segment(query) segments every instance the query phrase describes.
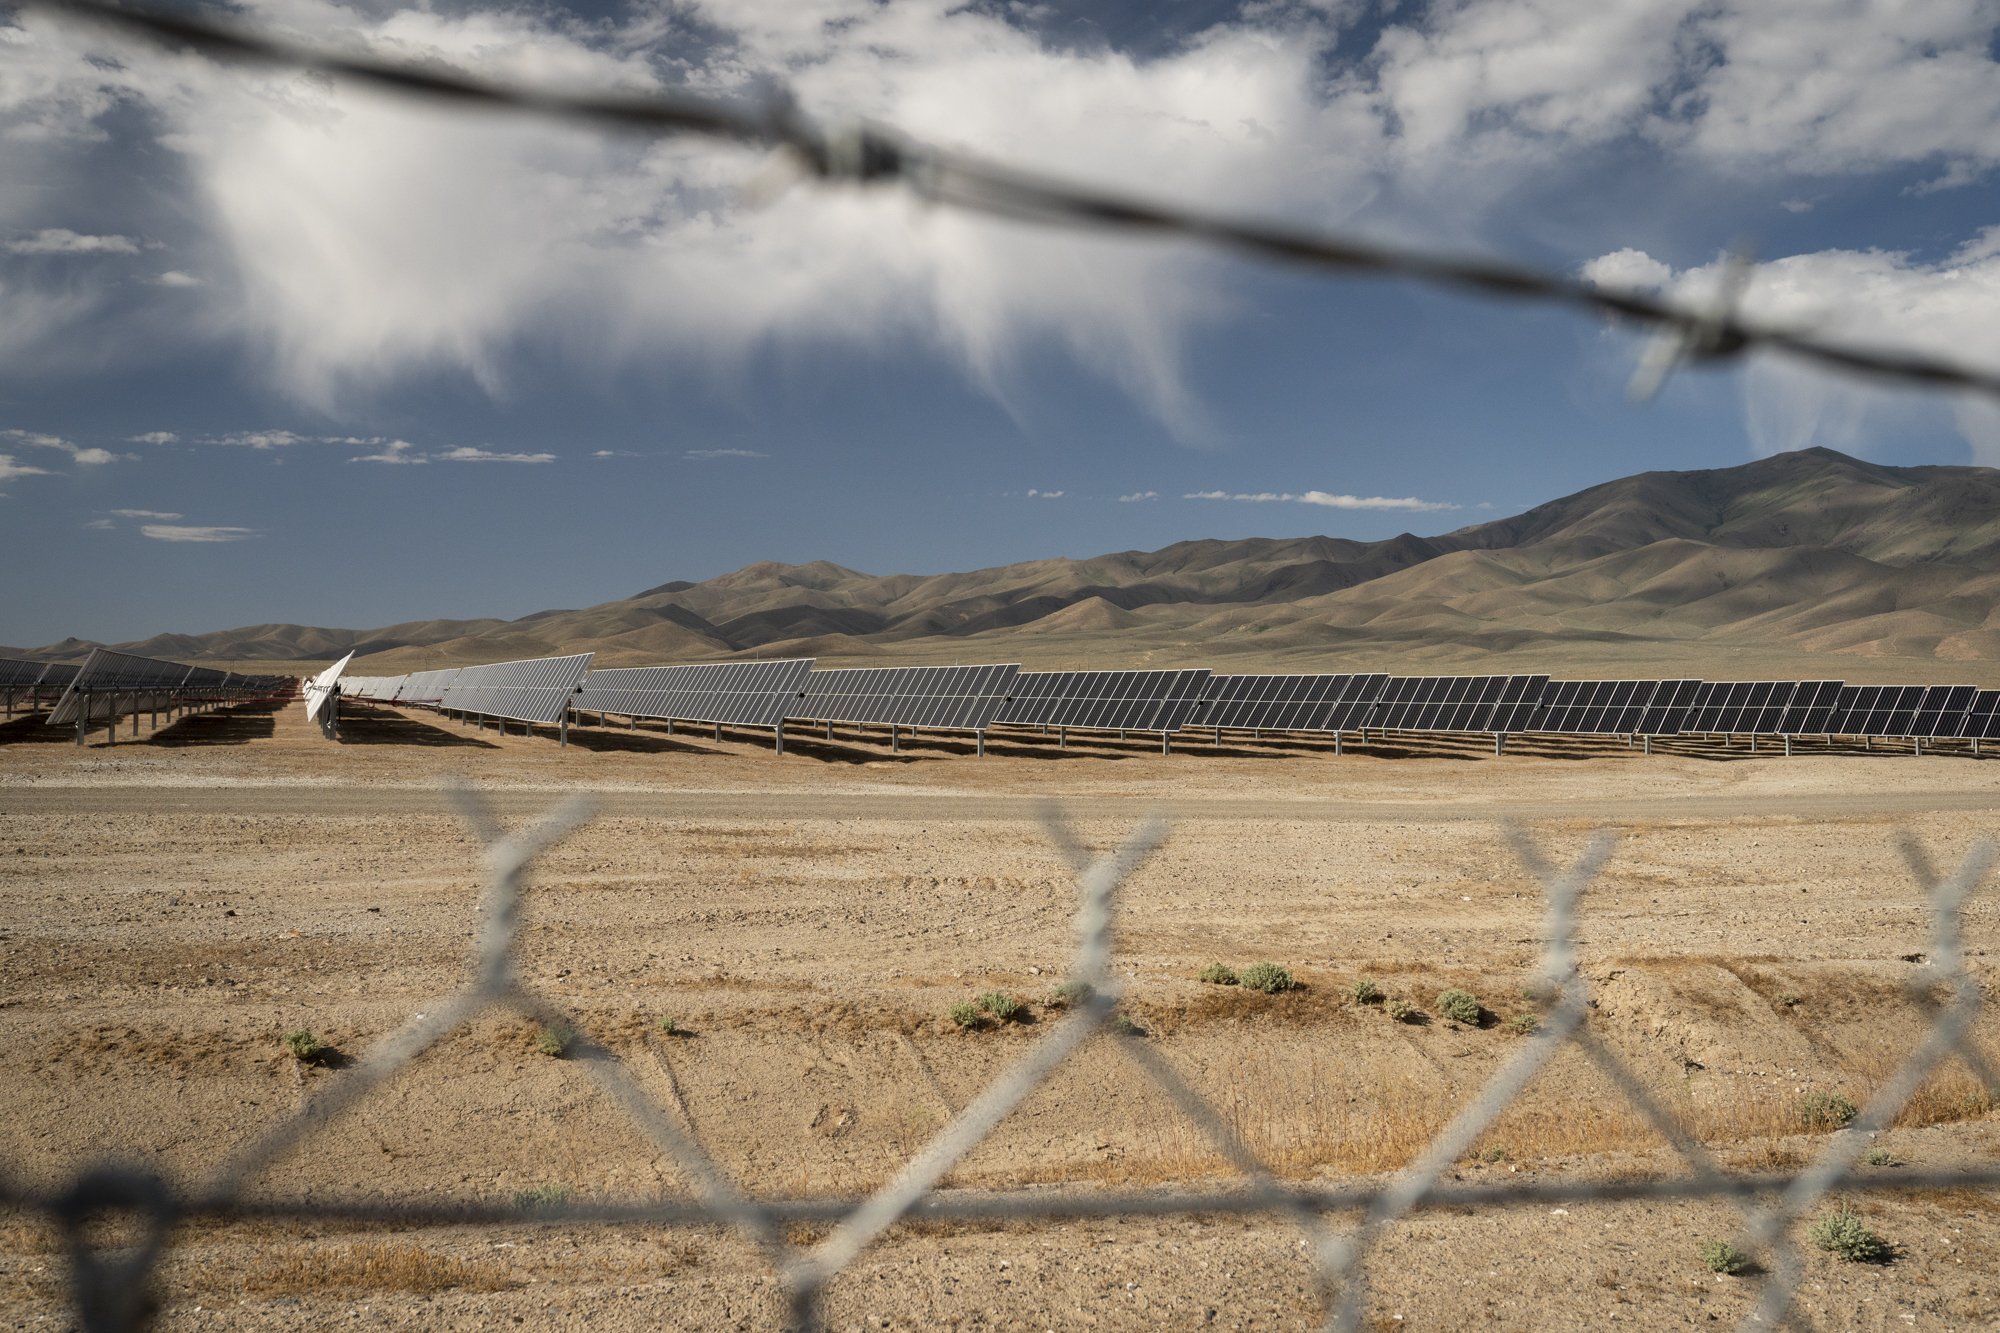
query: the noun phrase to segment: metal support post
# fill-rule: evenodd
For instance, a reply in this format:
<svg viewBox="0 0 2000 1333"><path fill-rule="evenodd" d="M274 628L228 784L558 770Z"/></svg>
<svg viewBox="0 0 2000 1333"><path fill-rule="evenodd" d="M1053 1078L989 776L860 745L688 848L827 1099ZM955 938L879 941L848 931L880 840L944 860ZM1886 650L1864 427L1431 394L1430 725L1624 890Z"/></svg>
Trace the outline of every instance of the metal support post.
<svg viewBox="0 0 2000 1333"><path fill-rule="evenodd" d="M1163 731L1161 733L1161 752L1163 756L1170 754L1170 733Z"/></svg>
<svg viewBox="0 0 2000 1333"><path fill-rule="evenodd" d="M78 714L76 742L79 747L85 746L87 742L87 720L89 713L89 690L80 691L80 710Z"/></svg>
<svg viewBox="0 0 2000 1333"><path fill-rule="evenodd" d="M1650 755L1652 751L1652 738L1650 734L1643 738L1643 754Z"/></svg>
<svg viewBox="0 0 2000 1333"><path fill-rule="evenodd" d="M559 748L567 748L567 736L569 721L568 713L566 709L559 721Z"/></svg>
<svg viewBox="0 0 2000 1333"><path fill-rule="evenodd" d="M1791 758L1792 752L1792 737L1788 734L1783 737L1784 755Z"/></svg>
<svg viewBox="0 0 2000 1333"><path fill-rule="evenodd" d="M1980 738L1975 737L1970 739L1972 739L1971 752L1976 757L1980 755Z"/></svg>
<svg viewBox="0 0 2000 1333"><path fill-rule="evenodd" d="M1222 743L1222 727L1216 726L1213 733L1213 743L1218 746Z"/></svg>
<svg viewBox="0 0 2000 1333"><path fill-rule="evenodd" d="M1504 733L1500 733L1496 732L1493 737L1494 743L1494 753L1496 757L1504 754L1504 746L1505 738Z"/></svg>
<svg viewBox="0 0 2000 1333"><path fill-rule="evenodd" d="M674 736L674 721L671 719L667 719L665 725L666 734L669 736ZM636 728L636 719L634 725Z"/></svg>
<svg viewBox="0 0 2000 1333"><path fill-rule="evenodd" d="M1753 734L1748 737L1748 744L1750 753L1756 753L1757 745L1757 737Z"/></svg>
<svg viewBox="0 0 2000 1333"><path fill-rule="evenodd" d="M135 693L132 697L132 705L134 710L132 716L132 736L135 740L139 733L140 719L140 711L138 707L139 696ZM115 731L116 722L114 718L113 726Z"/></svg>
<svg viewBox="0 0 2000 1333"><path fill-rule="evenodd" d="M985 753L985 733L982 728L975 733L976 737L976 753L978 757L984 757Z"/></svg>
<svg viewBox="0 0 2000 1333"><path fill-rule="evenodd" d="M14 690L10 688L6 692L6 718L11 721L14 713Z"/></svg>
<svg viewBox="0 0 2000 1333"><path fill-rule="evenodd" d="M1066 748L1067 727L1058 727L1057 732L1059 749Z"/></svg>
<svg viewBox="0 0 2000 1333"><path fill-rule="evenodd" d="M719 743L723 740L722 731L722 724L718 722L714 724L714 738L715 742Z"/></svg>
<svg viewBox="0 0 2000 1333"><path fill-rule="evenodd" d="M1922 736L1912 737L1914 756L1921 757L1923 753L1923 740Z"/></svg>
<svg viewBox="0 0 2000 1333"><path fill-rule="evenodd" d="M1344 753L1343 742L1343 733L1337 731L1334 735L1335 745L1335 753L1337 757Z"/></svg>
<svg viewBox="0 0 2000 1333"><path fill-rule="evenodd" d="M891 723L891 744L892 752L900 752L900 725Z"/></svg>
<svg viewBox="0 0 2000 1333"><path fill-rule="evenodd" d="M785 735L784 730L784 721L780 719L774 729L774 752L778 755L783 755Z"/></svg>

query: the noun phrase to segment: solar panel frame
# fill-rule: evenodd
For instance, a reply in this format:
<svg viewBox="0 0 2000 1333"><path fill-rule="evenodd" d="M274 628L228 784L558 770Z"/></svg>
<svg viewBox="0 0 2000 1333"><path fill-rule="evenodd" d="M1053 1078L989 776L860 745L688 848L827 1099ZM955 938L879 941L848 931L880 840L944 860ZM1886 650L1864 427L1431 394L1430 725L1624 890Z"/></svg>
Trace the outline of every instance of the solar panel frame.
<svg viewBox="0 0 2000 1333"><path fill-rule="evenodd" d="M1638 734L1652 736L1671 736L1681 734L1685 729L1689 712L1703 682L1697 679L1684 678L1658 681L1651 698L1640 714L1635 729Z"/></svg>
<svg viewBox="0 0 2000 1333"><path fill-rule="evenodd" d="M444 710L551 726L563 720L595 653L586 653L509 661L462 668L445 688L439 704Z"/></svg>
<svg viewBox="0 0 2000 1333"><path fill-rule="evenodd" d="M40 683L49 664L21 659L0 658L0 688L9 689L30 688Z"/></svg>
<svg viewBox="0 0 2000 1333"><path fill-rule="evenodd" d="M1979 740L1986 739L2000 739L2000 690L1983 690L1978 690L1964 717L1958 734L1960 738Z"/></svg>
<svg viewBox="0 0 2000 1333"><path fill-rule="evenodd" d="M1516 734L1535 730L1534 721L1543 709L1549 685L1549 676L1533 674L1510 676L1486 723L1486 730L1498 733Z"/></svg>
<svg viewBox="0 0 2000 1333"><path fill-rule="evenodd" d="M1353 673L1326 673L1322 674L1232 674L1211 676L1200 725L1236 730L1313 731L1352 686Z"/></svg>
<svg viewBox="0 0 2000 1333"><path fill-rule="evenodd" d="M1018 663L953 666L839 668L808 673L786 716L797 719L850 724L904 725L942 730L984 731L1008 699L1008 692L1020 673Z"/></svg>
<svg viewBox="0 0 2000 1333"><path fill-rule="evenodd" d="M1782 735L1827 735L1827 724L1834 711L1844 685L1841 680L1799 681L1789 701L1779 717L1774 720L1771 730Z"/></svg>
<svg viewBox="0 0 2000 1333"><path fill-rule="evenodd" d="M338 661L305 682L301 691L308 721L316 721L327 700L332 697L343 672L354 655L351 651Z"/></svg>
<svg viewBox="0 0 2000 1333"><path fill-rule="evenodd" d="M1927 688L1912 719L1912 735L1926 738L1958 736L1962 721L1977 692L1974 686L1948 685Z"/></svg>

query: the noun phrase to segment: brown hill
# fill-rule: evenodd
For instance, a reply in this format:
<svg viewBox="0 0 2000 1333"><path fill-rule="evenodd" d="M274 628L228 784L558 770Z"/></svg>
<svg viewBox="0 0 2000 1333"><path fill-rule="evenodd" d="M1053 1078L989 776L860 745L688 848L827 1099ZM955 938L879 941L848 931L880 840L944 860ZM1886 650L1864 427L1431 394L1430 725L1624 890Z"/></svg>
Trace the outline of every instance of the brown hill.
<svg viewBox="0 0 2000 1333"><path fill-rule="evenodd" d="M1814 448L1722 470L1647 473L1603 484L1516 515L1428 538L1406 534L1374 543L1328 537L1182 542L1159 551L1037 561L957 574L875 576L833 564L754 564L703 583L669 582L616 602L501 621L426 621L364 632L269 625L196 636L168 635L121 648L180 658L322 661L354 648L365 671L595 649L604 665L798 653L875 660L1269 664L1297 669L1333 663L1403 664L1416 669L1520 661L1730 674L1829 653L1819 671L1859 679L1896 667L1911 678L1980 675L2000 654L2000 470L1971 467L1889 468ZM71 641L39 653L74 657L83 646Z"/></svg>

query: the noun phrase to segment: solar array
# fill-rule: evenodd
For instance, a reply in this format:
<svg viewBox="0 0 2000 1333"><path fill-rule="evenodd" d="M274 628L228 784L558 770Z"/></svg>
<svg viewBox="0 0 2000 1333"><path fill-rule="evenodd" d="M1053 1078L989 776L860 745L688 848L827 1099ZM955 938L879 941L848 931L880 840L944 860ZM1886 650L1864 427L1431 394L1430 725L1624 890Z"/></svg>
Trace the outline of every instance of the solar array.
<svg viewBox="0 0 2000 1333"><path fill-rule="evenodd" d="M1532 734L1653 738L1685 735L1798 737L1803 736L1983 740L2000 738L2000 691L1966 686L1851 686L1839 681L1553 680L1544 674L1399 676L1382 673L1214 674L1206 670L1023 671L1012 665L817 669L814 658L588 670L590 654L383 677L341 676L340 697L431 707L450 713L565 726L572 713L714 724L771 730L781 751L786 721L888 726L895 747L904 728L973 731L982 752L989 727L1042 728L1066 744L1069 730L1159 733L1163 742L1189 726L1226 730L1332 735L1391 733L1492 735L1498 750L1506 737Z"/></svg>
<svg viewBox="0 0 2000 1333"><path fill-rule="evenodd" d="M302 687L308 721L319 721L324 733L330 737L334 735L337 716L338 683L342 673L353 656L352 651L330 667L305 681Z"/></svg>
<svg viewBox="0 0 2000 1333"><path fill-rule="evenodd" d="M50 725L76 725L78 743L82 745L92 722L109 724L114 741L117 721L130 714L136 731L139 714L173 713L187 707L266 697L290 689L296 678L284 676L251 676L95 648L68 681L48 721Z"/></svg>
<svg viewBox="0 0 2000 1333"><path fill-rule="evenodd" d="M80 669L75 665L46 663L0 657L0 698L4 698L5 718L12 719L18 702L25 702L30 712L37 711L44 698L58 698Z"/></svg>

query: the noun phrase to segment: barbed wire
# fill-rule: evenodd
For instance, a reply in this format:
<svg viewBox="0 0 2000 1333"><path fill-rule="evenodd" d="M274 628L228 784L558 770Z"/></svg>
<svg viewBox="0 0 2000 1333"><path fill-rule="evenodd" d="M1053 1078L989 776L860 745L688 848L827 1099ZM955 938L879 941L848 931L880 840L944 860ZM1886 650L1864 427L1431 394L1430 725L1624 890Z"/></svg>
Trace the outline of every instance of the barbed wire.
<svg viewBox="0 0 2000 1333"><path fill-rule="evenodd" d="M1694 306L1511 262L1400 247L1278 223L1199 212L942 149L872 122L830 126L809 118L783 89L760 102L718 100L680 92L598 93L561 90L470 75L439 60L398 61L299 44L264 31L158 6L105 0L14 0L17 7L87 19L218 59L305 71L490 111L507 111L657 136L697 135L780 149L821 182L898 183L926 203L1041 225L1115 230L1190 240L1266 260L1337 272L1377 274L1496 297L1566 305L1653 327L1661 334L1643 356L1630 386L1635 397L1649 398L1679 365L1733 360L1758 347L1778 351L1831 370L1930 388L1971 390L2000 398L2000 370L1979 369L1915 350L1856 346L1815 337L1805 329L1743 319L1737 311L1751 271L1745 256L1731 256L1714 298Z"/></svg>
<svg viewBox="0 0 2000 1333"><path fill-rule="evenodd" d="M204 1181L180 1192L154 1172L130 1166L92 1167L54 1195L0 1182L0 1206L37 1212L59 1230L68 1256L72 1309L86 1333L132 1333L159 1308L153 1278L176 1225L190 1220L339 1222L400 1227L533 1224L729 1226L754 1241L779 1281L794 1329L820 1330L827 1287L888 1230L905 1221L995 1222L1259 1214L1286 1218L1302 1232L1328 1330L1356 1330L1367 1309L1366 1260L1387 1225L1416 1210L1586 1201L1723 1201L1743 1212L1741 1240L1760 1291L1741 1329L1785 1321L1803 1269L1789 1229L1835 1189L1884 1193L2000 1185L2000 1164L1856 1177L1853 1167L1869 1137L1890 1125L1940 1063L1956 1055L2000 1102L2000 1077L1970 1038L1984 1001L1962 949L1963 906L1992 869L1994 843L1982 840L1947 877L1907 833L1901 850L1931 903L1931 953L1910 991L1934 1018L1922 1042L1883 1084L1847 1131L1834 1134L1808 1166L1792 1174L1729 1175L1585 1023L1592 1002L1575 951L1580 901L1612 851L1611 837L1598 833L1568 869L1557 869L1524 830L1508 828L1507 841L1547 899L1546 940L1531 992L1550 1005L1545 1022L1408 1166L1385 1181L1328 1187L1285 1184L1151 1043L1116 1017L1122 988L1110 965L1116 891L1165 841L1165 822L1151 817L1108 854L1091 855L1058 809L1045 807L1044 826L1078 880L1077 946L1069 972L1070 1011L956 1115L884 1185L862 1198L764 1198L742 1189L606 1050L517 977L514 950L530 861L590 818L590 801L574 797L510 836L475 795L459 792L458 805L483 843L488 880L468 981L442 1005L405 1023L295 1112L236 1151ZM693 1187L693 1197L632 1203L538 1202L531 1208L480 1202L272 1199L251 1193L260 1175L458 1028L495 1006L576 1035L568 1052ZM1071 1188L940 1192L943 1179L1090 1037L1104 1032L1243 1178L1237 1185L1110 1191ZM1689 1173L1672 1178L1448 1184L1445 1175L1564 1046L1577 1048L1680 1156ZM136 1242L115 1250L93 1243L99 1223L121 1218L137 1223ZM831 1224L817 1245L794 1244L786 1229L797 1223ZM1359 1223L1337 1235L1326 1215L1359 1211Z"/></svg>

